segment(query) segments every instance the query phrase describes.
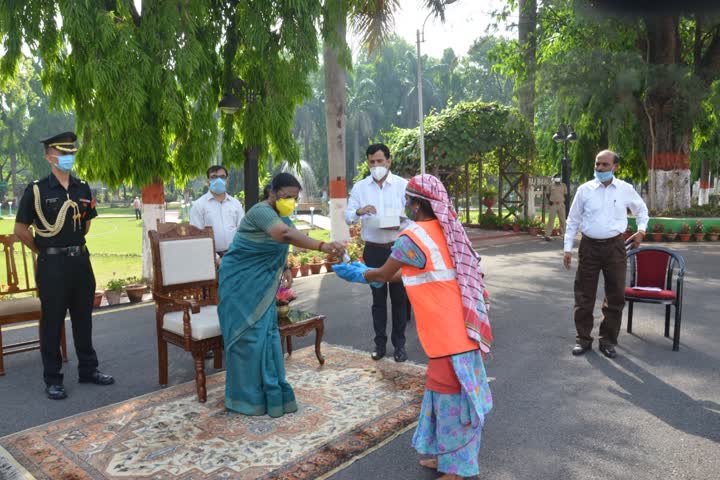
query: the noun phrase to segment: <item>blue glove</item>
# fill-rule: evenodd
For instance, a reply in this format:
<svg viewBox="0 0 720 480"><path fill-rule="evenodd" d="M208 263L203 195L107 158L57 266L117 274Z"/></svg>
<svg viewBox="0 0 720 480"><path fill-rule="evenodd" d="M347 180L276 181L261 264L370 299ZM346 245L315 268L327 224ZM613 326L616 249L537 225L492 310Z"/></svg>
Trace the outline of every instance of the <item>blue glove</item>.
<svg viewBox="0 0 720 480"><path fill-rule="evenodd" d="M356 261L349 264L341 263L334 265L333 269L338 276L346 281L365 284L368 284L367 280L364 278L363 273L367 270L371 270L368 266L362 263ZM370 286L377 288L381 287L384 283L376 282L371 282Z"/></svg>

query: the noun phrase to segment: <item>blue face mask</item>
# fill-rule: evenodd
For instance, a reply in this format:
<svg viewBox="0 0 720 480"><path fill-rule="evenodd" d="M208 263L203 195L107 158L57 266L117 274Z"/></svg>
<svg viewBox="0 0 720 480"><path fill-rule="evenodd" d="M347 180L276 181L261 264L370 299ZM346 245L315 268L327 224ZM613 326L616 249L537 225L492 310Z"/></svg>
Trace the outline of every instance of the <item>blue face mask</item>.
<svg viewBox="0 0 720 480"><path fill-rule="evenodd" d="M74 154L68 154L55 157L58 159L57 168L62 171L66 172L72 170L74 163Z"/></svg>
<svg viewBox="0 0 720 480"><path fill-rule="evenodd" d="M215 178L210 181L209 188L212 193L218 194L222 194L226 192L226 183L224 179L220 178Z"/></svg>
<svg viewBox="0 0 720 480"><path fill-rule="evenodd" d="M601 171L596 171L595 170L594 175L597 180L602 183L607 182L613 179L614 175L612 171L600 172Z"/></svg>

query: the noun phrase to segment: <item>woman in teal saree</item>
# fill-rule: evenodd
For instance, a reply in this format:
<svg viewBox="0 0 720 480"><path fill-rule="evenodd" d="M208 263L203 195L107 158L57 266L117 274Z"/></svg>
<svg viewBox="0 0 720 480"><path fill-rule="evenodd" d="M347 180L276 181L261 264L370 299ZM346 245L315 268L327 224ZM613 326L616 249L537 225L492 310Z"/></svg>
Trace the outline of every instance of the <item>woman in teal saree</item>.
<svg viewBox="0 0 720 480"><path fill-rule="evenodd" d="M228 252L223 256L219 271L219 297L218 314L224 341L226 364L226 381L225 404L227 409L247 415L268 415L278 417L298 410L293 390L286 379L276 311L275 297L279 281L285 269L289 245L331 253L341 254L345 248L338 242L326 243L310 238L297 230L289 218L302 187L294 176L283 172L273 178L269 198L253 206L243 218ZM288 288L293 279L288 275L284 277Z"/></svg>

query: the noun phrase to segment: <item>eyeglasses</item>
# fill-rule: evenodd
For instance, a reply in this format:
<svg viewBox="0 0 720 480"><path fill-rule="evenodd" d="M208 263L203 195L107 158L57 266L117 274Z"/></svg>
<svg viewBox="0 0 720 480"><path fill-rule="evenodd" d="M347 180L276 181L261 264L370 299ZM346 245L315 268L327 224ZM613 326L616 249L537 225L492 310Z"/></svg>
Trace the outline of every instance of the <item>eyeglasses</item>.
<svg viewBox="0 0 720 480"><path fill-rule="evenodd" d="M209 178L210 180L219 179L225 180L227 179L227 175L210 175Z"/></svg>

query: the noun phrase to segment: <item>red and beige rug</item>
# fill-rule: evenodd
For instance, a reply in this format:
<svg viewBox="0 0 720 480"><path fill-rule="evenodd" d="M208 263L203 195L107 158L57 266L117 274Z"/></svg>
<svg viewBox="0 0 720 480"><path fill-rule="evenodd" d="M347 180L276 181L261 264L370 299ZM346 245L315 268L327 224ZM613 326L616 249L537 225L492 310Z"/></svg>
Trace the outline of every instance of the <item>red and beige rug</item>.
<svg viewBox="0 0 720 480"><path fill-rule="evenodd" d="M324 344L323 349L327 362L320 368L311 347L299 350L286 362L287 376L296 393L299 411L281 418L243 416L226 411L223 404L225 372L208 377L208 400L206 404L197 403L194 382L172 387L120 403L23 431L0 439L0 478L18 480L150 479L155 480L254 479L316 479L328 476L414 426L420 409L424 382L424 366L388 361L372 362L367 353Z"/></svg>

